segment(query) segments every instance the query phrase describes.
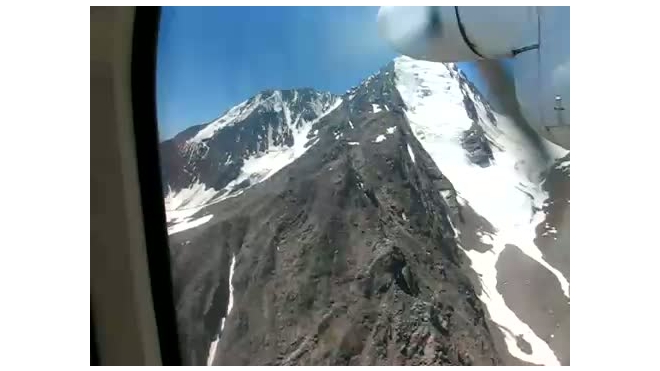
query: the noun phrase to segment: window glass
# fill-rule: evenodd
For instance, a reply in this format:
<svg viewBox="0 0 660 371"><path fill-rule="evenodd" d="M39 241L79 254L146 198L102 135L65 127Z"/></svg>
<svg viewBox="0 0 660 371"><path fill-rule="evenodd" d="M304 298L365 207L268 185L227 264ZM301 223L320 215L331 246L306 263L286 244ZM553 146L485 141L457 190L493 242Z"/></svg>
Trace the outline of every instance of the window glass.
<svg viewBox="0 0 660 371"><path fill-rule="evenodd" d="M569 236L570 154L528 128L523 117L512 115L498 104L502 98L483 73L489 65L469 60L452 63L418 60L399 54L389 43L375 7L163 7L158 40L157 108L163 193L167 219L176 311L183 362L191 365L569 365ZM445 13L419 11L419 19L399 19L400 22L420 22L418 29L426 29L426 14L440 20L432 24L447 35ZM465 32L478 47L479 35L470 32L469 13L463 17ZM515 73L507 60L505 70L509 80ZM416 24L407 37L417 37ZM506 99L517 101L512 89Z"/></svg>

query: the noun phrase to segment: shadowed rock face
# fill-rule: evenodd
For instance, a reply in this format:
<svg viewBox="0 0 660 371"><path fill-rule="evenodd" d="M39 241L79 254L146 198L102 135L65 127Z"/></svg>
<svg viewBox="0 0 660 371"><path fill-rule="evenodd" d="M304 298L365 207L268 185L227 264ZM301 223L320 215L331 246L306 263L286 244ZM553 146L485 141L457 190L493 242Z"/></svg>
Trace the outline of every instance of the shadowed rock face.
<svg viewBox="0 0 660 371"><path fill-rule="evenodd" d="M464 92L463 101L467 114L473 122L473 123L469 130L464 131L461 144L466 151L470 161L482 167L488 167L494 158L493 155L492 150L484 132L484 131L478 123L478 114L474 103ZM490 113L489 118L493 115L489 110L486 112ZM492 122L496 122L493 118Z"/></svg>
<svg viewBox="0 0 660 371"><path fill-rule="evenodd" d="M570 279L570 154L558 160L554 164L545 174L544 190L548 192L549 197L543 208L546 218L536 229L537 235L535 242L543 253L544 259L561 271L567 279Z"/></svg>

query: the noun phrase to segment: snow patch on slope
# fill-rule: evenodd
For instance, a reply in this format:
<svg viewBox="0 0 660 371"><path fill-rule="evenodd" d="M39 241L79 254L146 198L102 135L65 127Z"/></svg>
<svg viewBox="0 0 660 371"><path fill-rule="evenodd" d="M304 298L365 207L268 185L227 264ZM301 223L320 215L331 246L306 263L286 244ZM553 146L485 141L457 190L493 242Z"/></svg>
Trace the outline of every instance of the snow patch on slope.
<svg viewBox="0 0 660 371"><path fill-rule="evenodd" d="M233 256L232 261L230 266L229 283L229 298L226 312L226 316L221 319L221 332L224 328L225 319L226 319L230 313L233 306L233 288L232 281L234 272L235 264L235 256ZM209 353L207 359L207 366L211 366L215 357L217 346L219 339L219 334L217 334L215 338L212 342L210 346Z"/></svg>
<svg viewBox="0 0 660 371"><path fill-rule="evenodd" d="M462 89L458 79L454 77L447 66L437 63L418 61L405 57L395 59L396 80L397 88L407 107L406 115L414 134L442 172L449 178L457 191L462 204L469 203L474 210L489 221L498 231L491 236L493 248L483 254L467 246L466 252L472 262L473 269L481 275L483 289L480 298L485 304L492 318L497 324L511 331L503 331L508 349L512 355L526 361L539 364L559 365L557 358L548 345L535 334L506 304L497 289L497 274L495 265L506 244L513 244L553 273L559 281L566 296L570 298L568 281L560 272L545 261L539 249L534 243L536 225L542 221L544 215L538 211L548 196L539 183L540 170L545 169L547 165L513 124L503 117L496 115L497 127L482 119L486 114L486 107L468 91ZM475 102L481 125L489 139L496 144L493 149L494 162L491 166L484 168L476 166L469 161L461 144L462 134L472 126L472 120L468 117L463 101L463 91ZM515 335L522 335L532 346L533 354L527 354L518 349Z"/></svg>
<svg viewBox="0 0 660 371"><path fill-rule="evenodd" d="M382 141L386 140L386 135L380 134L382 135L378 135L374 141L376 143L382 142ZM389 135L393 135L396 130L396 126L392 126L392 127L386 129L386 134Z"/></svg>
<svg viewBox="0 0 660 371"><path fill-rule="evenodd" d="M229 282L229 297L226 315L222 320L221 323L221 331L222 329L223 331L224 327L225 320L229 315L233 306L233 286L232 282L234 271L236 258L233 255L232 260L230 267Z"/></svg>
<svg viewBox="0 0 660 371"><path fill-rule="evenodd" d="M288 103L284 104L283 103L283 107L285 119L285 123L287 127L292 127L291 122L292 124L290 108Z"/></svg>
<svg viewBox="0 0 660 371"><path fill-rule="evenodd" d="M271 147L264 153L257 154L245 160L239 176L228 184L225 188L230 189L247 179L250 179L250 186L266 180L283 168L301 156L318 141L313 138L307 138L314 124L315 124L341 105L342 100L338 98L329 109L311 122L303 121L299 128L291 128L293 135L293 146L289 147L285 145Z"/></svg>
<svg viewBox="0 0 660 371"><path fill-rule="evenodd" d="M171 187L165 198L166 219L168 223L180 223L185 221L201 209L206 204L210 203L219 192L216 190L198 181L191 185L177 192L172 192Z"/></svg>
<svg viewBox="0 0 660 371"><path fill-rule="evenodd" d="M474 268L481 276L482 283L487 283L482 286L482 293L479 298L486 304L491 318L499 325L510 331L503 331L507 348L513 357L529 362L546 365L559 366L560 364L556 356L550 347L534 333L532 329L518 317L506 304L503 297L495 288L497 281L497 272L495 265L501 251L498 247L498 251L490 250L483 253L474 253L468 254ZM511 332L515 333L516 336L522 335L532 346L532 354L528 354L519 349L516 342L516 339ZM475 252L473 250L467 252Z"/></svg>
<svg viewBox="0 0 660 371"><path fill-rule="evenodd" d="M190 186L190 187L183 189L176 193L172 192L170 188L165 200L166 209L176 209L184 207L193 207L201 205L212 199L217 192L212 188L207 187L202 182L197 181Z"/></svg>
<svg viewBox="0 0 660 371"><path fill-rule="evenodd" d="M570 178L570 160L564 160L556 166L556 169L560 170L562 173L567 174Z"/></svg>
<svg viewBox="0 0 660 371"><path fill-rule="evenodd" d="M412 149L408 143L407 145L407 149L410 156L414 164L416 162L415 160L415 156L412 150Z"/></svg>
<svg viewBox="0 0 660 371"><path fill-rule="evenodd" d="M212 342L210 346L209 353L207 359L207 366L212 366L213 360L214 360L218 342L219 342L219 337L216 337Z"/></svg>
<svg viewBox="0 0 660 371"><path fill-rule="evenodd" d="M377 113L381 111L381 109L378 104L372 104L372 108L374 113Z"/></svg>
<svg viewBox="0 0 660 371"><path fill-rule="evenodd" d="M189 229L197 227L209 221L213 217L212 213L192 220L186 218L180 222L169 227L168 228L168 235L170 235Z"/></svg>

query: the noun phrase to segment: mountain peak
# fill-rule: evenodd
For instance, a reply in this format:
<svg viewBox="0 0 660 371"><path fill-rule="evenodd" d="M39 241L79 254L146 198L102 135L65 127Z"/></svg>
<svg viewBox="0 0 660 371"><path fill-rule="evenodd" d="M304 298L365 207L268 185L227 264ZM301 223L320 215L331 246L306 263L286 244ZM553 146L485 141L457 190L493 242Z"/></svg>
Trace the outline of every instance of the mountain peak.
<svg viewBox="0 0 660 371"><path fill-rule="evenodd" d="M168 209L198 206L232 195L255 183L266 179L279 169L303 154L314 137L310 132L314 123L326 113L339 105L341 97L309 88L297 89L266 89L226 111L221 117L207 124L186 129L186 135L177 135L175 140L161 143L162 160L163 190L168 196ZM267 156L272 157L270 163Z"/></svg>

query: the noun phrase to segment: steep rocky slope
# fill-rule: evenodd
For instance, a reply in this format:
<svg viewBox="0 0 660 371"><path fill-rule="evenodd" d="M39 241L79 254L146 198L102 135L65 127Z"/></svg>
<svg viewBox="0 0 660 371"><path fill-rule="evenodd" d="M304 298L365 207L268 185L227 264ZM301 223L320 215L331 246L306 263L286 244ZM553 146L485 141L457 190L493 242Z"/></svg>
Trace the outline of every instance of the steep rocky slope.
<svg viewBox="0 0 660 371"><path fill-rule="evenodd" d="M292 105L302 91L265 91L213 123L190 129L162 145L166 200L171 218L170 235L176 302L184 360L191 364L313 364L317 365L516 364L568 363L565 279L564 251L538 241L553 233L539 226L552 218L555 194L569 202L563 181L538 157L506 120L493 112L476 90L455 67L399 58L340 97L311 91L305 104ZM520 305L545 288L548 300L541 308ZM566 317L548 320L547 308ZM277 102L253 109L248 107L263 101ZM568 168L566 160L552 169Z"/></svg>

